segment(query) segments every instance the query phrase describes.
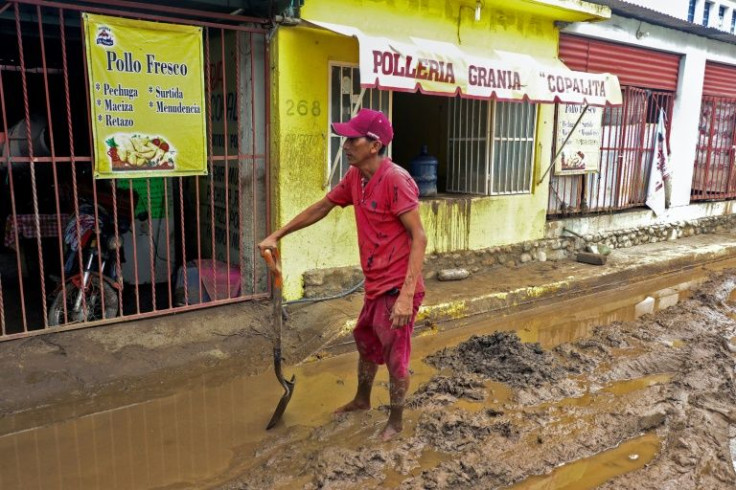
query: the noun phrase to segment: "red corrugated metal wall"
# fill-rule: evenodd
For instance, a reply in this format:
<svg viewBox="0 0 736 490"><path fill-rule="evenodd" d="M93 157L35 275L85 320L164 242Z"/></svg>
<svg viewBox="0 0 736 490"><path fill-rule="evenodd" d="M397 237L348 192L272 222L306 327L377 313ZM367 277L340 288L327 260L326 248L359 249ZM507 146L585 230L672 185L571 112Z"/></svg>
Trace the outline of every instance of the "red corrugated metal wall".
<svg viewBox="0 0 736 490"><path fill-rule="evenodd" d="M559 46L559 57L570 69L595 73L611 73L617 75L621 84L635 87L676 91L679 71L680 56L673 54L607 42L573 35L561 34Z"/></svg>
<svg viewBox="0 0 736 490"><path fill-rule="evenodd" d="M736 66L726 65L709 62L706 63L703 92L703 96L720 97L725 97L736 98Z"/></svg>

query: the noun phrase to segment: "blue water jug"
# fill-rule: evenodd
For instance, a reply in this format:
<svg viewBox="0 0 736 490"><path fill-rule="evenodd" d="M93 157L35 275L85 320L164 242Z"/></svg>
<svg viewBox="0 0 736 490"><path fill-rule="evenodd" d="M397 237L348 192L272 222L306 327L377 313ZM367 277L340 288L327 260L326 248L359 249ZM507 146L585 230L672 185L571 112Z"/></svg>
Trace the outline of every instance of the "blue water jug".
<svg viewBox="0 0 736 490"><path fill-rule="evenodd" d="M410 165L409 172L417 184L420 196L433 196L437 194L437 173L438 159L429 154L427 145L422 145L420 154L410 161Z"/></svg>

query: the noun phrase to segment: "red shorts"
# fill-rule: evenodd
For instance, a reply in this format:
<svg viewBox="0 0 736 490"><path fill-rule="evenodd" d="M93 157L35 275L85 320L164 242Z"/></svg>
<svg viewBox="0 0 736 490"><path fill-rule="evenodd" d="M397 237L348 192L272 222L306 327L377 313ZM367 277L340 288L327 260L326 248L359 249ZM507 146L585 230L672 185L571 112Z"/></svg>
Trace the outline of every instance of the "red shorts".
<svg viewBox="0 0 736 490"><path fill-rule="evenodd" d="M408 374L408 368L411 351L411 337L417 312L424 297L424 292L415 293L413 300L413 312L410 323L403 327L395 329L391 328L392 322L390 318L391 312L398 295L383 294L374 299L366 298L355 328L353 333L359 354L363 359L378 364L386 364L390 375L395 378L405 378Z"/></svg>

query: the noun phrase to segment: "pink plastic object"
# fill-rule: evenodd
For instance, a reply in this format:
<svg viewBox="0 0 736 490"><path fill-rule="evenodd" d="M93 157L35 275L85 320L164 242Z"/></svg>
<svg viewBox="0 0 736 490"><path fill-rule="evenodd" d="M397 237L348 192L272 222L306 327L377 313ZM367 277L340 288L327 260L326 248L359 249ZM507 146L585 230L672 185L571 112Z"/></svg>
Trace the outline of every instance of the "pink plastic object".
<svg viewBox="0 0 736 490"><path fill-rule="evenodd" d="M230 291L229 298L240 297L241 277L240 271L238 266L231 266L228 272L228 268L225 263L215 260L213 269L213 259L205 259L194 262L198 262L197 266L200 272L200 280L210 298L213 300L228 299L228 280L230 287Z"/></svg>

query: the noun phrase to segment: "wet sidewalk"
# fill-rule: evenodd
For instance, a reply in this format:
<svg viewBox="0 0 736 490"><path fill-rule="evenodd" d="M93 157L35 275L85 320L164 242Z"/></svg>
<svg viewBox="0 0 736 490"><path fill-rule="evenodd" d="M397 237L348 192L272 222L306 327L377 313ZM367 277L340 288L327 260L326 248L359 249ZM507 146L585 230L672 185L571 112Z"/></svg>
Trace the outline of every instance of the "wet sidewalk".
<svg viewBox="0 0 736 490"><path fill-rule="evenodd" d="M736 234L707 234L613 250L605 265L599 266L568 260L529 263L511 268L499 266L480 271L461 281L440 281L433 279L426 281L426 296L416 322L415 335L421 335L451 328L484 315L504 315L517 311L584 294L614 290L620 286L701 267L713 262L736 258ZM353 346L351 331L362 305L362 293L356 293L342 299L289 307L290 316L285 325L289 361L293 363L322 358L351 350ZM661 291L662 298L655 298L652 307L668 301L667 295L677 295L672 291Z"/></svg>

